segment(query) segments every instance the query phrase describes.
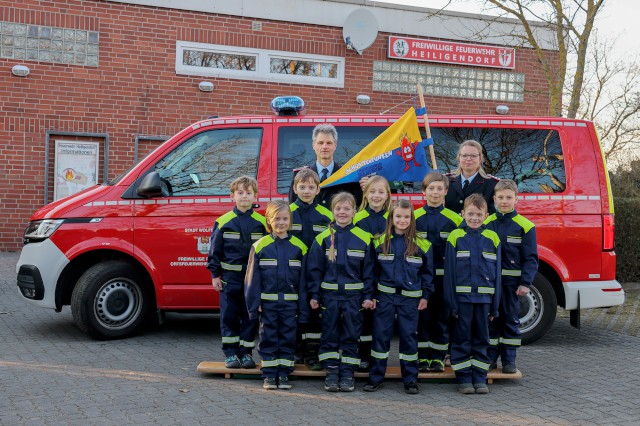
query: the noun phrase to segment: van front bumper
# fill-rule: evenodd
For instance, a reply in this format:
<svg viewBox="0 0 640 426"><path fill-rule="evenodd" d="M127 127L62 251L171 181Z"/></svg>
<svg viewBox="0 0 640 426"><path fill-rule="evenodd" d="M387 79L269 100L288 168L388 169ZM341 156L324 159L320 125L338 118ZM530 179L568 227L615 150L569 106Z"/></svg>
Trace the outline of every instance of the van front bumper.
<svg viewBox="0 0 640 426"><path fill-rule="evenodd" d="M578 299L580 309L603 308L621 305L625 302L625 293L620 283L616 280L608 281L589 281L563 282L566 303L565 310L572 310L578 309Z"/></svg>

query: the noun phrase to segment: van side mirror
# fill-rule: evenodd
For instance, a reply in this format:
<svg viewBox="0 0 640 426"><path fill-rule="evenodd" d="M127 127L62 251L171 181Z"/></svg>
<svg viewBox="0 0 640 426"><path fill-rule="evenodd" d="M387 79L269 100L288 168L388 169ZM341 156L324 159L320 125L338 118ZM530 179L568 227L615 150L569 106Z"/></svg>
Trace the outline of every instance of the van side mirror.
<svg viewBox="0 0 640 426"><path fill-rule="evenodd" d="M161 178L159 173L154 171L146 175L142 180L136 191L138 195L146 198L150 197L161 196L162 194L162 183Z"/></svg>

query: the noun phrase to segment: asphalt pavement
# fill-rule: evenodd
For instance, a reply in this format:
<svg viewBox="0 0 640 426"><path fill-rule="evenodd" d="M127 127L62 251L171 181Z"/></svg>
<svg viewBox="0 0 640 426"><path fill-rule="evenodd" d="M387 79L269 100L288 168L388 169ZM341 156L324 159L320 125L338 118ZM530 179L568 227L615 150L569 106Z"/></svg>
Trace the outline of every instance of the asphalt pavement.
<svg viewBox="0 0 640 426"><path fill-rule="evenodd" d="M521 380L495 381L488 395L459 395L453 382L422 382L420 395L405 395L400 381L388 381L384 389L372 394L361 391L364 382L358 382L356 392L331 394L322 390L322 380L297 378L291 391L263 391L260 379L227 379L197 373L196 368L201 361L223 360L218 321L211 315L168 315L166 323L139 336L119 341L98 341L90 339L75 327L68 306L60 313L33 307L20 296L16 287L15 266L18 253L0 253L0 425L150 425L339 424L343 425L484 424L637 425L640 421L640 338L635 324L640 317L634 313L639 303L637 288L629 292L625 307L585 312L581 331L571 328L567 318L560 317L546 336L534 344L520 349L517 363L524 376Z"/></svg>

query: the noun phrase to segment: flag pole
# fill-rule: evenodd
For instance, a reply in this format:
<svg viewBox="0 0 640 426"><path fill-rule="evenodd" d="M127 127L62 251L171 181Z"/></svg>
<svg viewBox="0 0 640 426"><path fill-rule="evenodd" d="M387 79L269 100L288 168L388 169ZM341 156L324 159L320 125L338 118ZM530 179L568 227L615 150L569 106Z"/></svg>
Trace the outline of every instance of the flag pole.
<svg viewBox="0 0 640 426"><path fill-rule="evenodd" d="M429 150L432 166L432 170L437 170L437 166L435 154L433 144L429 145ZM426 133L427 138L431 138L431 133L428 120L428 117L425 109L425 112L423 116L424 122L424 126ZM425 103L423 93L422 87L420 83L417 83L417 87L421 108L425 108Z"/></svg>

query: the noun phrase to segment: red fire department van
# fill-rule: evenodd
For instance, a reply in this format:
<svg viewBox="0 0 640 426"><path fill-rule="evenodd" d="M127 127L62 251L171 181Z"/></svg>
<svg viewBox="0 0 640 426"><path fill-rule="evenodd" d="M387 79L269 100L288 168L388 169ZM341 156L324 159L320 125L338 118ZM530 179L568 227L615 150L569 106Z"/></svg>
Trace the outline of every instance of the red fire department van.
<svg viewBox="0 0 640 426"><path fill-rule="evenodd" d="M24 245L17 267L17 283L22 295L36 306L58 310L69 304L78 327L96 338L122 338L139 331L146 319L168 311L216 311L219 297L212 288L210 274L205 267L213 221L234 206L229 194L229 182L243 174L257 177L259 188L257 211L263 212L269 200L286 199L293 168L312 162L311 129L319 123L334 123L339 135L336 160L344 163L398 118L390 116L273 116L216 117L193 124L177 134L125 173L105 183L40 208L32 217L24 233ZM624 303L624 293L616 277L613 203L606 167L593 123L560 118L483 116L434 116L429 118L439 170L448 171L456 167L455 156L459 143L470 138L479 141L486 150L486 170L497 177L514 179L520 188L518 210L537 225L540 265L531 293L522 298L521 325L525 341L535 341L549 329L555 318L558 305L571 312L571 322L578 327L580 309L615 306ZM424 202L418 182L392 182L393 198L407 198L420 207Z"/></svg>

